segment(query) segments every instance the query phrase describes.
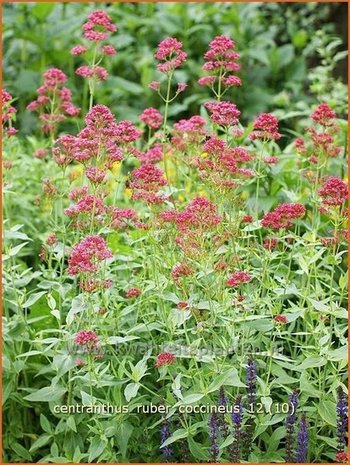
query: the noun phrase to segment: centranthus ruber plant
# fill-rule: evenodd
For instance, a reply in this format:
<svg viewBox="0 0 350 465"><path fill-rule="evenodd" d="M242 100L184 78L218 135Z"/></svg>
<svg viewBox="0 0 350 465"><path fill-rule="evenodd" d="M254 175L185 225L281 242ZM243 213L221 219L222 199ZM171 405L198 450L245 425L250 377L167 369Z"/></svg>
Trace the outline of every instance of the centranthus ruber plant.
<svg viewBox="0 0 350 465"><path fill-rule="evenodd" d="M91 12L83 26L83 42L72 47L77 75L86 79L90 106L78 92L73 95L67 86L69 71L51 67L43 73L43 84L27 109L37 111L43 135L25 140L15 122L14 98L3 89L2 102L5 231L4 240L4 450L6 462L102 463L151 462L289 462L346 462L346 281L345 270L348 185L344 176L344 123L330 102L313 103L291 136L286 116L269 108L247 122L244 105L237 105L236 97L244 84L244 57L240 61L239 43L224 34L212 38L200 64L204 74L194 83L179 82L187 67L185 45L176 37L163 38L154 53L156 79L148 84L159 96L161 105L150 104L129 121L117 102L99 99L97 84L103 86L111 70L116 50L107 40L117 29L112 16L101 10ZM197 85L209 87L195 114L176 115L178 101ZM61 124L67 117L75 117L77 130Z"/></svg>

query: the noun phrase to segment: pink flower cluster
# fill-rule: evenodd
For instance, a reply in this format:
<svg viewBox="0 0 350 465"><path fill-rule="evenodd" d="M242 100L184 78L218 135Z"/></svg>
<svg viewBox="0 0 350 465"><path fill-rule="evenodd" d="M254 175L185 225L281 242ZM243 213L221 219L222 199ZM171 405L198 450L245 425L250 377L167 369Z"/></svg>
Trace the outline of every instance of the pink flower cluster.
<svg viewBox="0 0 350 465"><path fill-rule="evenodd" d="M168 352L163 352L158 355L156 359L155 366L157 368L161 368L159 367L166 366L172 364L176 362L176 357L172 354Z"/></svg>
<svg viewBox="0 0 350 465"><path fill-rule="evenodd" d="M141 152L139 151L135 152L137 158L144 164L155 164L159 162L163 159L163 150L161 144L155 144L155 145L145 152Z"/></svg>
<svg viewBox="0 0 350 465"><path fill-rule="evenodd" d="M179 235L175 237L175 241L184 251L189 256L195 256L199 254L203 246L203 239L205 231L214 230L220 224L221 218L217 212L217 206L206 198L202 197L197 197L190 201L185 209L179 212L174 210L169 210L162 212L159 216L162 222L174 224Z"/></svg>
<svg viewBox="0 0 350 465"><path fill-rule="evenodd" d="M156 109L152 107L151 107L144 110L139 119L152 129L158 129L161 125L163 121L163 117L160 112Z"/></svg>
<svg viewBox="0 0 350 465"><path fill-rule="evenodd" d="M292 220L300 219L304 216L306 211L304 205L297 203L288 204L290 203L283 203L285 204L280 204L277 208L270 212L266 213L261 221L261 225L267 228L275 230L281 229L288 228L292 226Z"/></svg>
<svg viewBox="0 0 350 465"><path fill-rule="evenodd" d="M205 182L210 184L215 190L228 192L242 184L243 181L252 177L255 173L249 168L244 166L245 163L249 163L253 158L252 154L244 147L238 146L230 148L225 141L212 135L203 145L203 150L208 156L204 158L200 157L193 157L191 160L191 165L196 167L199 173L199 177Z"/></svg>
<svg viewBox="0 0 350 465"><path fill-rule="evenodd" d="M89 351L96 349L99 345L99 339L97 335L94 331L90 330L81 330L74 336L74 341L77 346L80 346Z"/></svg>
<svg viewBox="0 0 350 465"><path fill-rule="evenodd" d="M331 176L326 179L321 187L318 192L322 199L322 203L328 206L340 206L345 202L348 197L348 185L343 181L339 177Z"/></svg>
<svg viewBox="0 0 350 465"><path fill-rule="evenodd" d="M127 299L131 299L137 297L142 294L142 293L141 289L137 288L131 288L126 291L125 296Z"/></svg>
<svg viewBox="0 0 350 465"><path fill-rule="evenodd" d="M253 127L254 131L250 135L250 139L253 140L259 139L264 141L269 140L278 140L282 136L278 132L278 122L277 118L273 115L269 113L261 113L254 122Z"/></svg>
<svg viewBox="0 0 350 465"><path fill-rule="evenodd" d="M207 133L208 132L204 129L206 124L205 120L201 116L195 115L187 119L182 119L175 123L173 127L173 133L171 141L176 147L179 150L184 150L188 147L196 146L201 143L204 139Z"/></svg>
<svg viewBox="0 0 350 465"><path fill-rule="evenodd" d="M120 161L123 157L122 148L127 144L134 141L142 135L130 121L116 122L110 110L105 105L95 105L87 114L85 118L86 127L81 130L76 137L70 136L62 136L56 141L57 149L55 152L57 159L61 158L66 160L67 162L76 161L86 164L89 160L94 159L98 160L99 164L105 168L110 169L115 161ZM87 171L87 177L94 183L101 183L103 178L103 170L95 168Z"/></svg>
<svg viewBox="0 0 350 465"><path fill-rule="evenodd" d="M163 194L159 194L160 189L168 184L168 183L164 176L164 172L159 168L150 163L146 163L135 169L131 172L131 181L129 186L133 191L133 200L142 200L150 204L154 204L161 203L165 200L165 196Z"/></svg>
<svg viewBox="0 0 350 465"><path fill-rule="evenodd" d="M314 122L326 127L333 126L336 115L335 111L330 108L326 103L322 103L312 112L311 117Z"/></svg>
<svg viewBox="0 0 350 465"><path fill-rule="evenodd" d="M227 280L227 286L230 287L236 287L240 285L251 281L252 280L252 276L248 273L244 271L235 271Z"/></svg>
<svg viewBox="0 0 350 465"><path fill-rule="evenodd" d="M137 214L135 210L130 208L124 208L112 207L111 213L112 219L110 226L114 229L124 229L130 225L138 225Z"/></svg>
<svg viewBox="0 0 350 465"><path fill-rule="evenodd" d="M228 126L226 127L237 125L239 120L238 119L241 113L237 108L235 104L227 101L223 101L219 102L209 102L204 105L209 111L212 122L221 126Z"/></svg>
<svg viewBox="0 0 350 465"><path fill-rule="evenodd" d="M196 231L198 235L202 231L213 228L219 224L221 220L220 216L217 213L217 206L204 197L197 197L190 201L186 208L180 212L173 210L169 210L161 213L160 216L164 222L171 222L175 223L179 231L186 232L191 229Z"/></svg>
<svg viewBox="0 0 350 465"><path fill-rule="evenodd" d="M205 63L203 66L203 70L210 72L210 75L203 77L198 80L199 85L205 85L213 86L216 80L220 80L219 85L226 87L241 86L241 80L235 75L230 73L237 72L240 68L240 66L237 62L239 55L235 50L235 42L227 36L222 35L214 38L209 45L209 50L204 54Z"/></svg>
<svg viewBox="0 0 350 465"><path fill-rule="evenodd" d="M17 130L12 126L12 122L14 118L17 111L16 108L11 105L13 99L10 93L3 88L1 91L1 100L2 116L1 114L3 128L8 136L12 136L16 134Z"/></svg>
<svg viewBox="0 0 350 465"><path fill-rule="evenodd" d="M93 235L86 237L80 242L74 246L68 261L68 274L73 275L84 273L93 274L98 272L100 263L113 256L104 239L101 236Z"/></svg>
<svg viewBox="0 0 350 465"><path fill-rule="evenodd" d="M40 111L41 130L45 133L52 133L56 131L58 123L62 122L67 117L75 117L79 115L81 109L72 104L72 94L70 89L62 86L67 80L67 76L58 68L50 68L43 75L43 85L38 88L37 91L38 97L27 105L27 109L30 111Z"/></svg>
<svg viewBox="0 0 350 465"><path fill-rule="evenodd" d="M107 79L108 73L106 69L98 64L100 62L104 55L112 56L116 54L116 50L113 46L108 44L97 47L97 43L101 42L107 39L109 35L117 30L116 26L112 24L110 16L104 10L97 10L88 15L88 20L83 26L84 38L96 44L92 63L79 66L76 70L76 74L84 78L85 78L97 81L103 81ZM84 45L76 45L71 50L71 55L85 55L90 49Z"/></svg>
<svg viewBox="0 0 350 465"><path fill-rule="evenodd" d="M155 54L155 58L160 62L157 66L158 70L163 73L168 74L172 72L177 68L180 67L187 57L187 54L182 50L183 44L175 38L169 37L159 43L158 48Z"/></svg>
<svg viewBox="0 0 350 465"><path fill-rule="evenodd" d="M194 271L192 267L186 263L184 261L183 263L179 263L175 264L173 268L172 267L171 275L173 279L176 284L179 282L180 278L187 277L193 275Z"/></svg>

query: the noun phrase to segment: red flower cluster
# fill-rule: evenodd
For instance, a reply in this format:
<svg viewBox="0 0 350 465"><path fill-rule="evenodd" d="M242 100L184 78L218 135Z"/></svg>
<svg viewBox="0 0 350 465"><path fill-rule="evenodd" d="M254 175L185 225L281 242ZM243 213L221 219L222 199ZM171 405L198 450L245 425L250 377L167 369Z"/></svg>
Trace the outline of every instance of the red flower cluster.
<svg viewBox="0 0 350 465"><path fill-rule="evenodd" d="M191 165L196 167L199 172L199 178L208 183L216 190L227 192L231 192L233 188L237 187L242 183L244 179L253 177L254 173L251 169L241 165L252 160L252 154L244 147L238 146L231 148L222 140L212 136L207 140L203 146L203 150L208 156L203 158L198 156L191 159Z"/></svg>
<svg viewBox="0 0 350 465"><path fill-rule="evenodd" d="M131 288L126 291L125 296L127 299L131 299L137 297L142 294L142 293L141 289L137 288Z"/></svg>
<svg viewBox="0 0 350 465"><path fill-rule="evenodd" d="M248 273L243 271L235 271L227 280L227 286L230 287L236 287L240 285L251 281L252 280L252 276Z"/></svg>
<svg viewBox="0 0 350 465"><path fill-rule="evenodd" d="M2 116L1 114L3 128L8 136L12 136L16 134L17 130L12 126L12 121L17 111L11 104L12 100L12 97L10 93L3 88L1 91L2 112Z"/></svg>
<svg viewBox="0 0 350 465"><path fill-rule="evenodd" d="M135 210L130 208L121 209L123 208L112 207L111 213L112 219L110 226L115 229L122 229L126 228L129 224L137 224L137 214Z"/></svg>
<svg viewBox="0 0 350 465"><path fill-rule="evenodd" d="M95 166L89 166L91 167L87 167L85 173L87 177L92 184L100 184L106 182L106 171Z"/></svg>
<svg viewBox="0 0 350 465"><path fill-rule="evenodd" d="M110 33L115 32L117 28L111 21L111 19L105 11L97 10L90 14L87 22L83 24L84 38L95 43L101 42L107 39ZM95 49L95 54L93 64L79 66L76 70L76 74L82 77L90 79L94 81L102 81L107 79L108 75L107 70L98 64L104 55L108 55L111 56L116 54L115 48L111 45L103 45ZM83 55L88 51L88 47L84 45L76 45L71 50L71 55Z"/></svg>
<svg viewBox="0 0 350 465"><path fill-rule="evenodd" d="M74 160L85 163L89 160L94 158L98 160L100 164L104 164L105 168L110 169L114 162L122 159L122 151L120 147L139 138L141 134L130 121L123 121L116 123L114 117L109 109L103 105L95 105L88 113L85 118L86 126L77 136L74 141L73 148L73 156Z"/></svg>
<svg viewBox="0 0 350 465"><path fill-rule="evenodd" d="M97 335L94 331L90 330L81 330L75 335L74 340L76 345L81 346L87 350L90 351L97 348L99 345L99 339Z"/></svg>
<svg viewBox="0 0 350 465"><path fill-rule="evenodd" d="M336 455L336 461L342 463L348 463L350 459L350 455L348 453L344 452L337 452Z"/></svg>
<svg viewBox="0 0 350 465"><path fill-rule="evenodd" d="M142 164L141 167L134 169L131 174L132 180L129 186L133 191L133 199L138 200L143 200L148 203L152 204L161 203L165 200L165 196L158 193L161 188L168 184L166 179L165 179L163 171L152 164L148 163L149 164Z"/></svg>
<svg viewBox="0 0 350 465"><path fill-rule="evenodd" d="M173 127L173 135L171 141L174 146L179 150L184 150L188 147L200 144L203 140L207 133L204 128L206 124L205 120L201 116L195 115L188 119L182 119L175 123Z"/></svg>
<svg viewBox="0 0 350 465"><path fill-rule="evenodd" d="M88 293L92 293L98 290L110 288L112 285L112 281L108 279L109 280L102 280L95 278L87 278L79 283L79 287L84 291Z"/></svg>
<svg viewBox="0 0 350 465"><path fill-rule="evenodd" d="M296 203L294 204L283 203L285 204L280 204L277 208L270 212L266 213L261 221L262 226L276 230L286 228L292 227L292 220L298 219L304 216L306 211L304 205Z"/></svg>
<svg viewBox="0 0 350 465"><path fill-rule="evenodd" d="M209 102L204 105L209 110L211 119L214 123L223 126L233 126L238 124L238 119L241 113L237 108L235 104L227 101L223 101L219 102Z"/></svg>
<svg viewBox="0 0 350 465"><path fill-rule="evenodd" d="M61 86L67 81L67 77L59 68L50 68L43 75L43 85L37 89L38 98L27 105L27 109L31 111L39 111L40 113L41 128L44 133L51 133L56 131L57 125L67 117L75 117L80 113L80 109L76 106L72 104L72 94L69 88Z"/></svg>
<svg viewBox="0 0 350 465"><path fill-rule="evenodd" d="M159 144L155 144L155 145L145 152L135 151L135 154L137 158L142 162L140 163L149 164L155 164L159 162L163 159L163 153L162 146Z"/></svg>
<svg viewBox="0 0 350 465"><path fill-rule="evenodd" d="M168 352L163 352L158 355L156 359L155 366L157 368L161 368L159 367L166 366L172 364L176 362L176 357L172 354Z"/></svg>
<svg viewBox="0 0 350 465"><path fill-rule="evenodd" d="M68 261L68 273L71 275L75 275L81 273L96 273L99 269L99 263L113 256L104 239L100 236L88 236L74 246Z"/></svg>
<svg viewBox="0 0 350 465"><path fill-rule="evenodd" d="M249 136L252 141L257 139L264 140L278 140L282 136L278 132L278 122L277 118L273 115L268 113L261 113L258 117L254 122L253 127L254 131Z"/></svg>
<svg viewBox="0 0 350 465"><path fill-rule="evenodd" d="M179 279L183 277L187 277L193 275L194 271L187 263L183 262L184 263L177 263L173 268L171 272L171 275L175 283L178 283Z"/></svg>
<svg viewBox="0 0 350 465"><path fill-rule="evenodd" d="M183 44L175 38L168 37L159 43L158 48L155 54L155 58L161 62L157 65L157 69L161 72L167 74L173 71L180 66L187 59L187 54L182 50Z"/></svg>
<svg viewBox="0 0 350 465"><path fill-rule="evenodd" d="M274 316L273 320L277 323L283 324L287 324L288 322L288 318L284 315L281 314L279 315Z"/></svg>
<svg viewBox="0 0 350 465"><path fill-rule="evenodd" d="M116 25L112 24L110 16L106 12L102 10L97 10L88 15L88 21L83 24L84 37L90 41L98 42L106 40L108 38L109 34L114 32L117 30Z"/></svg>
<svg viewBox="0 0 350 465"><path fill-rule="evenodd" d="M152 107L151 107L144 110L139 119L152 129L158 129L161 125L163 121L163 117L160 112L156 109Z"/></svg>
<svg viewBox="0 0 350 465"><path fill-rule="evenodd" d="M236 76L229 73L231 73L239 70L240 66L237 62L239 55L235 50L235 42L227 36L222 35L216 37L210 42L208 51L204 55L205 63L203 66L203 70L211 72L211 75L202 78L197 81L201 85L208 85L212 86L217 79L220 79L222 85L226 87L239 86L241 85L241 80Z"/></svg>
<svg viewBox="0 0 350 465"><path fill-rule="evenodd" d="M322 103L312 112L311 117L313 121L323 126L333 126L336 115L335 111L330 108L326 103Z"/></svg>
<svg viewBox="0 0 350 465"><path fill-rule="evenodd" d="M329 206L338 206L343 204L346 200L348 196L348 187L346 183L339 178L335 177L336 176L331 176L326 179L323 184L321 188L318 192L322 199L322 203Z"/></svg>
<svg viewBox="0 0 350 465"><path fill-rule="evenodd" d="M174 222L179 230L184 233L190 230L195 230L199 235L201 231L215 227L220 223L221 219L217 214L217 206L204 197L196 197L191 201L183 211L179 212L172 210L161 213L161 218L166 222Z"/></svg>

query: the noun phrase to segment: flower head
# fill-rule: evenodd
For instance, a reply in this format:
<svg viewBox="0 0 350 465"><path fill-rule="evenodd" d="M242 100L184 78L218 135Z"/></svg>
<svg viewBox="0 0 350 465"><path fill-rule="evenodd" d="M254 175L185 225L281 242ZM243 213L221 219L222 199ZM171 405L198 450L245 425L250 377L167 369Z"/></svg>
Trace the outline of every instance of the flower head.
<svg viewBox="0 0 350 465"><path fill-rule="evenodd" d="M159 43L158 48L155 54L155 58L160 62L157 66L158 70L164 73L168 73L172 71L181 66L181 64L186 60L187 54L182 50L183 44L175 38L169 37Z"/></svg>
<svg viewBox="0 0 350 465"><path fill-rule="evenodd" d="M158 110L152 107L145 109L141 115L140 116L140 120L153 129L157 129L161 126L163 119L163 117Z"/></svg>
<svg viewBox="0 0 350 465"><path fill-rule="evenodd" d="M87 237L74 246L68 261L68 273L71 275L75 275L81 273L96 273L99 268L99 263L113 256L104 239L100 236L87 236Z"/></svg>
<svg viewBox="0 0 350 465"><path fill-rule="evenodd" d="M312 112L311 117L313 121L323 126L332 126L334 123L334 119L336 118L336 114L334 110L332 110L326 103L322 103Z"/></svg>
<svg viewBox="0 0 350 465"><path fill-rule="evenodd" d="M141 289L137 288L131 288L127 290L125 296L127 299L131 299L137 297L142 294L142 293Z"/></svg>
<svg viewBox="0 0 350 465"><path fill-rule="evenodd" d="M227 286L230 287L236 287L240 285L248 282L252 280L252 276L248 273L243 271L235 271L227 280Z"/></svg>
<svg viewBox="0 0 350 465"><path fill-rule="evenodd" d="M262 226L275 230L292 227L292 221L303 217L306 211L304 205L296 203L294 204L283 203L285 204L280 204L277 208L270 212L266 213L261 221Z"/></svg>
<svg viewBox="0 0 350 465"><path fill-rule="evenodd" d="M210 116L213 122L221 126L235 126L238 122L238 117L240 116L240 112L235 105L230 102L226 101L219 102L210 102L204 105L209 111L211 115Z"/></svg>
<svg viewBox="0 0 350 465"><path fill-rule="evenodd" d="M159 367L170 365L175 363L176 361L176 357L172 354L168 352L163 352L158 355L156 359L155 366L157 368L161 368Z"/></svg>
<svg viewBox="0 0 350 465"><path fill-rule="evenodd" d="M88 21L83 24L84 37L90 41L99 42L107 39L109 34L116 31L116 25L112 24L110 16L106 12L102 10L96 10L91 13L88 17Z"/></svg>
<svg viewBox="0 0 350 465"><path fill-rule="evenodd" d="M94 331L88 330L81 330L75 335L74 340L75 344L84 348L90 351L96 348L99 344L99 339L97 335Z"/></svg>
<svg viewBox="0 0 350 465"><path fill-rule="evenodd" d="M250 135L251 140L259 139L266 140L278 140L282 136L278 132L278 121L276 117L272 114L268 113L261 113L254 122L253 127L254 131Z"/></svg>
<svg viewBox="0 0 350 465"><path fill-rule="evenodd" d="M335 177L336 176L331 176L326 179L323 184L321 188L318 192L322 199L322 203L326 205L333 206L338 206L343 204L346 200L348 196L348 187L346 183L339 178Z"/></svg>

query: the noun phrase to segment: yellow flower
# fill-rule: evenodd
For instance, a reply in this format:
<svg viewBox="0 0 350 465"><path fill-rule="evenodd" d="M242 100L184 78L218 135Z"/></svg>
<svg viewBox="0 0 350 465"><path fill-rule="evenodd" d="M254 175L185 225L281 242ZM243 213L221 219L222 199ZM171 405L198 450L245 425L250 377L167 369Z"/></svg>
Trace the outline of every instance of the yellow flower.
<svg viewBox="0 0 350 465"><path fill-rule="evenodd" d="M69 177L71 181L78 179L82 177L84 168L82 167L84 166L81 165L73 167L69 174Z"/></svg>
<svg viewBox="0 0 350 465"><path fill-rule="evenodd" d="M208 157L208 153L204 152L202 153L201 154L201 158L205 159L206 158Z"/></svg>
<svg viewBox="0 0 350 465"><path fill-rule="evenodd" d="M128 188L127 187L124 191L125 196L130 199L132 195L132 190Z"/></svg>
<svg viewBox="0 0 350 465"><path fill-rule="evenodd" d="M114 175L119 175L119 174L121 170L121 161L117 161L113 163L112 168L111 170Z"/></svg>

